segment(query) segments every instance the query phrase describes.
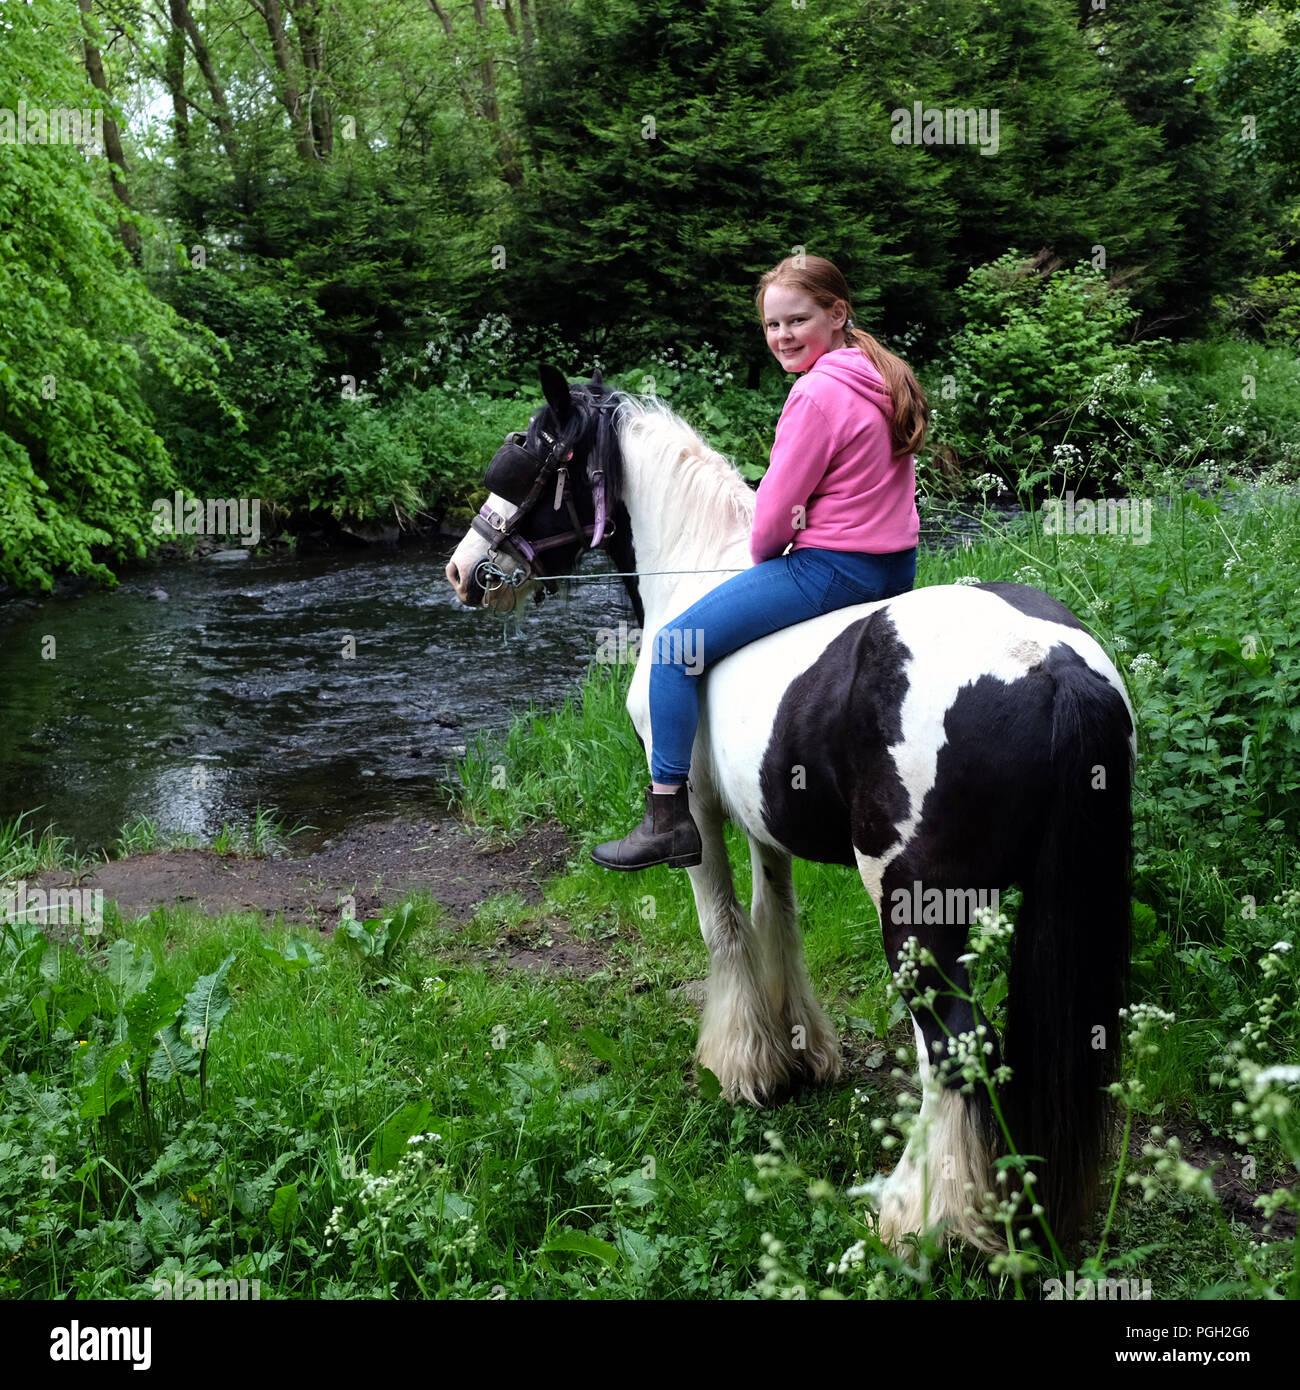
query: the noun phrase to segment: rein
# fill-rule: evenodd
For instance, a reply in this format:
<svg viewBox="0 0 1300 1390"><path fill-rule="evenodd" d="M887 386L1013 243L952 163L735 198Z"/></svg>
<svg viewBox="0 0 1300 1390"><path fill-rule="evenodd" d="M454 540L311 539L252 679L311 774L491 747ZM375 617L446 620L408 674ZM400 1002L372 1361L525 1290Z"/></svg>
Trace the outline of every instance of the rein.
<svg viewBox="0 0 1300 1390"><path fill-rule="evenodd" d="M714 573L741 573L746 567L727 567L721 568L646 571L551 574L546 575L546 580L572 580L591 582L622 578L638 578L668 575L692 575ZM502 576L507 582L511 582L510 576ZM512 587L519 586L512 583Z"/></svg>

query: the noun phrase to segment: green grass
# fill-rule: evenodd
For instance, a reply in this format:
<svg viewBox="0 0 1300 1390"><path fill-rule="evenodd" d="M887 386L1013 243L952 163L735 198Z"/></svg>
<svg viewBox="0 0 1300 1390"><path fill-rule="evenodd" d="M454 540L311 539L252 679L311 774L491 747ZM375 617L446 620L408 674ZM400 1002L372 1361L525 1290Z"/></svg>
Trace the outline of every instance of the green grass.
<svg viewBox="0 0 1300 1390"><path fill-rule="evenodd" d="M686 875L664 869L609 875L585 860L589 845L623 832L639 817L646 766L622 707L627 669L593 667L579 698L472 746L460 768L462 812L488 837L505 838L551 816L568 828L575 852L538 907L499 898L458 928L427 898L411 898L326 940L243 918L164 910L132 923L107 910L102 935L57 946L17 922L0 932L0 1296L146 1298L172 1276L258 1278L262 1297L689 1298L805 1297L1038 1299L1050 1267L987 1260L924 1240L913 1264L881 1250L851 1186L892 1165L910 1086L909 1029L892 997L874 913L854 871L798 862L795 873L811 976L847 1047L849 1079L771 1111L728 1107L692 1076L697 1011L676 988L708 971ZM1136 1136L1179 1122L1255 1160L1260 1188L1295 1186L1300 1134L1285 1079L1251 1090L1259 1066L1296 1064L1298 977L1294 945L1300 908L1300 722L1293 709L1300 646L1290 607L1300 582L1300 504L1263 490L1237 511L1175 493L1146 545L1047 536L1030 524L966 550L922 557L920 584L1017 577L1056 593L1089 623L1128 677L1139 719L1134 999L1174 1014L1135 1022L1120 1099ZM1299 1295L1295 1240L1263 1248L1230 1223L1160 1138L1136 1171L1110 1172L1088 1256L1101 1268L1152 1280L1154 1297ZM555 979L508 967L498 954L559 924L602 958L586 980ZM0 831L6 878L61 862L68 844L17 823ZM149 826L123 827L123 847L157 842ZM745 862L744 839L728 830L734 863Z"/></svg>
<svg viewBox="0 0 1300 1390"><path fill-rule="evenodd" d="M690 914L645 917L595 910L569 916L576 934L607 953L607 966L584 982L540 978L484 959L504 931L531 916L518 900L488 905L465 931L452 931L430 900L414 898L401 945L379 954L261 927L255 919L163 911L132 925L111 916L89 955L5 933L0 1062L11 1072L0 1112L0 1288L7 1297L153 1297L155 1278L257 1278L264 1297L749 1297L757 1294L955 1298L1039 1297L1038 1276L999 1277L968 1251L931 1249L926 1281L873 1246L859 1206L840 1193L892 1160L869 1122L896 1107L899 1082L889 1074L893 1042L877 1039L869 1018L879 993L868 985L833 1001L835 1018L861 1058L858 1083L799 1097L776 1112L732 1107L702 1095L689 1078L696 1010L667 987L703 973L704 955ZM1236 1248L1210 1204L1162 1186L1149 1204L1123 1186L1110 1251L1150 1246L1137 1267L1163 1298L1197 1291L1231 1271ZM154 989L182 999L227 962L231 1006L206 1036L205 1094L195 1073L150 1078L147 1113L134 1072L155 1065L147 1047L127 1077L105 1072L118 1017ZM864 1263L830 1277L825 1270L863 1240ZM573 896L555 892L544 911L577 908ZM146 950L158 981L141 990Z"/></svg>
<svg viewBox="0 0 1300 1390"><path fill-rule="evenodd" d="M178 848L211 848L215 853L257 858L271 857L286 852L293 836L315 827L299 824L290 828L287 819L259 805L248 824L222 822L222 827L206 846L193 832L161 832L155 820L142 816L122 825L111 841L109 857L117 859ZM40 807L0 823L0 882L53 870L79 871L87 867L87 857L74 851L70 837L58 835L50 824L39 833L24 824Z"/></svg>
<svg viewBox="0 0 1300 1390"><path fill-rule="evenodd" d="M214 838L211 847L218 853L257 858L272 857L286 852L293 836L315 827L300 824L290 829L286 820L276 816L273 810L264 809L259 805L255 810L254 817L248 825L223 823L222 828Z"/></svg>
<svg viewBox="0 0 1300 1390"><path fill-rule="evenodd" d="M42 808L37 807L9 821L0 822L0 882L7 882L53 869L75 867L79 861L72 850L70 838L56 834L53 827L48 825L38 834L33 827L23 825Z"/></svg>

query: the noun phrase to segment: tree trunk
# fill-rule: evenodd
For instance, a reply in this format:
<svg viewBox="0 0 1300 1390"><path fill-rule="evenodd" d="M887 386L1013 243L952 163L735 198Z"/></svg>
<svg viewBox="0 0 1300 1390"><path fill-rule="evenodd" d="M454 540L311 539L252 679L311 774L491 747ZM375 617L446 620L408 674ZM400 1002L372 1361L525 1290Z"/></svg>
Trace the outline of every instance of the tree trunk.
<svg viewBox="0 0 1300 1390"><path fill-rule="evenodd" d="M184 28L178 13L178 7L184 0L170 0L170 25L165 56L165 80L172 99L175 141L182 151L189 147L189 123L188 106L184 93L184 71L186 52Z"/></svg>
<svg viewBox="0 0 1300 1390"><path fill-rule="evenodd" d="M436 16L439 20L447 37L450 38L454 37L452 27L448 17L439 4L437 0L429 0L430 6Z"/></svg>
<svg viewBox="0 0 1300 1390"><path fill-rule="evenodd" d="M313 137L318 156L327 157L333 153L333 116L323 81L323 39L320 26L319 0L296 0L291 9L299 34L300 48L306 80L310 83L307 102Z"/></svg>
<svg viewBox="0 0 1300 1390"><path fill-rule="evenodd" d="M123 208L130 210L132 205L126 178L127 170L118 127L106 110L103 121L105 150L110 162L110 173L113 193ZM103 96L107 102L110 98L100 50L92 40L92 31L89 23L93 0L78 0L84 32L83 42L85 67L92 84ZM129 254L138 264L141 249L139 232L135 226L119 217L119 235Z"/></svg>
<svg viewBox="0 0 1300 1390"><path fill-rule="evenodd" d="M306 161L313 161L317 156L310 117L296 78L292 70L291 53L279 0L262 0L262 12L266 21L276 66L281 76L280 97L294 127L298 154Z"/></svg>
<svg viewBox="0 0 1300 1390"><path fill-rule="evenodd" d="M238 144L224 89L214 69L208 48L190 9L188 0L171 0L173 20L179 19L204 78L215 110L215 119L222 145L231 161L237 164Z"/></svg>
<svg viewBox="0 0 1300 1390"><path fill-rule="evenodd" d="M480 65L480 76L483 92L481 103L481 114L491 125L496 147L496 156L502 177L511 186L517 188L523 183L523 177L516 146L512 136L501 124L496 90L495 61L489 47ZM486 45L488 20L486 0L473 0L474 15Z"/></svg>

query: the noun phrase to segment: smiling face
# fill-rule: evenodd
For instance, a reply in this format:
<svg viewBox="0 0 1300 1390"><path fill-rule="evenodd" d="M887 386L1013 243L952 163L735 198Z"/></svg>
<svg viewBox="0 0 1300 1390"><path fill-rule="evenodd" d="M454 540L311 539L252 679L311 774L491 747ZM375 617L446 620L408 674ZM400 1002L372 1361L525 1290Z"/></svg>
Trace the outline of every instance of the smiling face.
<svg viewBox="0 0 1300 1390"><path fill-rule="evenodd" d="M789 285L773 284L765 291L763 307L765 331L768 346L782 367L789 372L806 372L826 352L844 345L842 331L847 320L847 305L837 300L830 310L822 309L803 291Z"/></svg>

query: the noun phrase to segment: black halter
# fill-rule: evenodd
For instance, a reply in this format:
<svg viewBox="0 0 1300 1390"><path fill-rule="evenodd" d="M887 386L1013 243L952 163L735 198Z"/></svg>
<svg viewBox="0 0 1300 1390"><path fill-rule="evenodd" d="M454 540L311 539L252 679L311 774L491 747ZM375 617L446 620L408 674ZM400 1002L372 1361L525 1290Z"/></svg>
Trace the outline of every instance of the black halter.
<svg viewBox="0 0 1300 1390"><path fill-rule="evenodd" d="M607 517L604 462L609 441L609 416L618 402L608 398L592 404L599 413L596 443L587 456L586 473L595 501L595 522L582 524L570 488L569 467L574 452L540 426L537 432L549 449L543 459L526 447L526 435L513 431L490 463L483 482L492 492L517 505L513 515L507 519L485 503L470 525L489 542L489 549L475 569L475 579L487 593L506 584L515 589L534 577L547 577L537 553L577 541L582 548L597 549L615 530ZM565 505L572 525L569 531L530 542L517 531L554 479L554 511Z"/></svg>

